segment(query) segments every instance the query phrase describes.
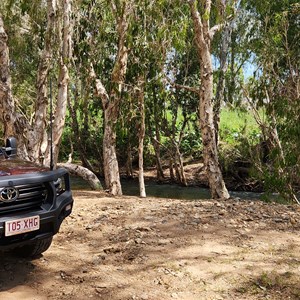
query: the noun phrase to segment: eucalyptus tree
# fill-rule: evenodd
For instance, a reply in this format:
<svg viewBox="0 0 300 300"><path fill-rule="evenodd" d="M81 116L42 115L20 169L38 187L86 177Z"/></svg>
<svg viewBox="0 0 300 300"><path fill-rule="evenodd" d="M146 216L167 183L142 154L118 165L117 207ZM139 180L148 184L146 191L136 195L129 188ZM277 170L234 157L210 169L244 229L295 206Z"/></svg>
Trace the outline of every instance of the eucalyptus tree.
<svg viewBox="0 0 300 300"><path fill-rule="evenodd" d="M72 0L64 0L60 2L61 20L59 23L60 43L60 48L58 60L58 86L55 116L53 123L52 135L53 144L48 144L46 152L48 155L48 160L46 156L44 160L44 164L49 164L50 159L49 154L51 154L50 147L53 147L54 158L54 163L57 163L58 159L60 145L63 132L65 126L65 122L67 110L67 105L69 94L69 80L70 82L69 70L71 66L70 61L72 57L73 46L72 29L71 17L72 13Z"/></svg>
<svg viewBox="0 0 300 300"><path fill-rule="evenodd" d="M139 182L140 196L142 197L146 197L146 194L144 178L144 150L145 128L145 98L144 100L145 94L145 76L142 72L138 78L137 87L137 93L138 105L140 124L138 132L138 137L139 141L138 145L139 163Z"/></svg>
<svg viewBox="0 0 300 300"><path fill-rule="evenodd" d="M128 29L133 8L133 1L126 0L124 1L112 1L111 4L112 12L114 16L116 24L116 29L118 37L117 51L115 60L111 75L111 82L110 93L104 92L102 83L96 78L96 84L97 92L101 97L104 114L104 125L103 148L104 171L106 186L112 195L121 195L122 191L119 176L119 170L116 149L116 125L119 113L120 103L127 69L128 55L128 50L126 41L128 34Z"/></svg>
<svg viewBox="0 0 300 300"><path fill-rule="evenodd" d="M0 117L4 127L3 129L4 137L7 138L16 134L15 125L14 127L15 122L14 111L15 104L14 99L12 93L11 81L11 77L9 65L10 65L9 54L9 49L7 43L8 38L4 27L4 23L1 14L0 17Z"/></svg>
<svg viewBox="0 0 300 300"><path fill-rule="evenodd" d="M217 24L210 28L211 6L211 0L200 1L200 6L198 2L199 1L189 0L188 3L190 7L194 28L195 43L198 53L198 57L200 65L200 69L201 85L199 91L199 101L200 123L203 146L203 153L204 163L209 183L212 198L218 198L227 199L230 197L224 182L218 159L215 131L213 119L213 71L212 62L211 43L215 33L222 27L222 24ZM201 10L199 13L199 5Z"/></svg>

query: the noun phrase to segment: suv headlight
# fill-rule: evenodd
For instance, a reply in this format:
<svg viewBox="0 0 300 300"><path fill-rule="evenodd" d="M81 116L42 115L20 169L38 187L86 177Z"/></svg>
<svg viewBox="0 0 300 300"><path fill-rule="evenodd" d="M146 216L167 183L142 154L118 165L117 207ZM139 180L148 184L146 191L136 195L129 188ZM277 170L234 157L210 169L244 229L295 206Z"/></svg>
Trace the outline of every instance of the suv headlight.
<svg viewBox="0 0 300 300"><path fill-rule="evenodd" d="M56 191L56 195L58 196L62 194L66 189L64 177L62 177L58 178L55 182L54 180L54 184Z"/></svg>

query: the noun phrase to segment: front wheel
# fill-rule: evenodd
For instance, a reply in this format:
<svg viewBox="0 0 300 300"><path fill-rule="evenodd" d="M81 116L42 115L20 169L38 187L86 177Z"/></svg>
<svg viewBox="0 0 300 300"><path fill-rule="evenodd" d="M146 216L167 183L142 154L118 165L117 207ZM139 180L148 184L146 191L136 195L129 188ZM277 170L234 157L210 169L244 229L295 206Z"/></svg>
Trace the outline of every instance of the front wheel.
<svg viewBox="0 0 300 300"><path fill-rule="evenodd" d="M48 237L37 241L31 244L25 245L17 248L13 250L14 254L21 257L26 258L31 258L39 256L41 254L47 250L50 246L52 242L53 237Z"/></svg>

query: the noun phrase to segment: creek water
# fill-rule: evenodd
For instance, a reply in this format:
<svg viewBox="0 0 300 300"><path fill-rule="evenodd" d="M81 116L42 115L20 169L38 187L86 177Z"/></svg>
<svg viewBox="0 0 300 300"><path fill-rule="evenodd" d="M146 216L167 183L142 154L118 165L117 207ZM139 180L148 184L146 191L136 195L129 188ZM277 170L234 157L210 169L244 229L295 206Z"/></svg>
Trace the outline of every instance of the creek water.
<svg viewBox="0 0 300 300"><path fill-rule="evenodd" d="M209 189L201 187L192 186L186 187L174 184L160 184L156 182L148 179L145 183L146 192L147 196L152 197L162 198L181 199L191 200L202 199L210 199L210 194ZM123 194L129 196L139 196L139 185L138 180L134 179L130 179L126 180L121 180ZM230 193L231 197L235 197L240 199L255 200L260 199L263 194L262 193L246 192L231 191ZM73 190L90 190L90 188L86 181L78 177L71 176L71 186Z"/></svg>

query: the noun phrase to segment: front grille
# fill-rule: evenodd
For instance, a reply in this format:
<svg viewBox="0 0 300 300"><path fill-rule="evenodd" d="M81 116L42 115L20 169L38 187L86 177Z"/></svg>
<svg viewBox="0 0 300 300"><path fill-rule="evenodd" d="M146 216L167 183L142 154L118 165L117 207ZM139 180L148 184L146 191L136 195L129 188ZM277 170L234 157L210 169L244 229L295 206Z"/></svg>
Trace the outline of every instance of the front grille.
<svg viewBox="0 0 300 300"><path fill-rule="evenodd" d="M25 185L15 186L15 188L19 191L19 195L17 199L11 202L5 203L7 202L2 202L0 198L0 214L3 213L13 212L14 211L25 210L33 208L39 208L47 199L48 192L45 184L33 184L31 185Z"/></svg>

